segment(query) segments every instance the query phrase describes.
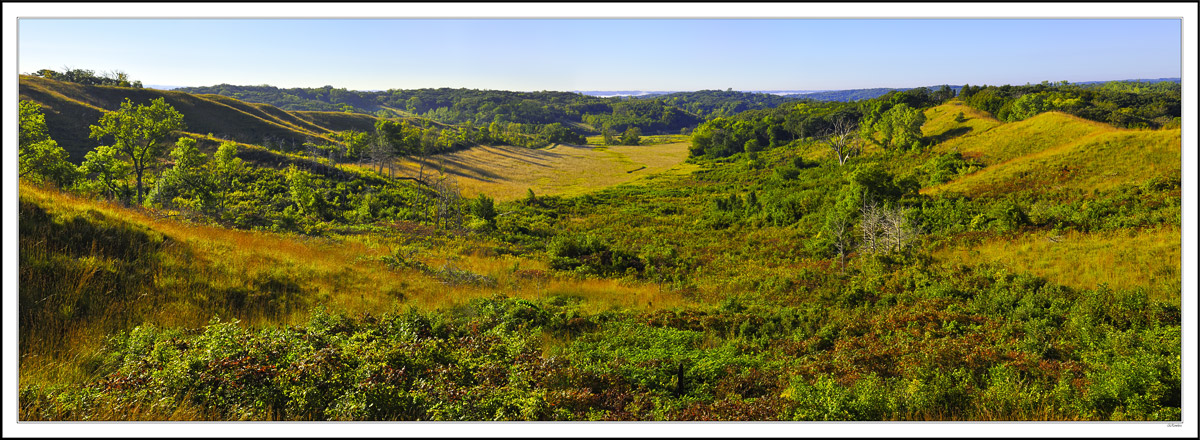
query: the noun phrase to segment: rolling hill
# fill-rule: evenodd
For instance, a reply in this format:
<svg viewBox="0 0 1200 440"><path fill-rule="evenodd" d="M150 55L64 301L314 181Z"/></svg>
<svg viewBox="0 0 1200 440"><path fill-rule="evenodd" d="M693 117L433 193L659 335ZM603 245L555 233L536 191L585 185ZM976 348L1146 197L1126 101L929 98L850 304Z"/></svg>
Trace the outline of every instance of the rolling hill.
<svg viewBox="0 0 1200 440"><path fill-rule="evenodd" d="M1051 111L1008 124L954 99L925 109L921 149L872 148L841 164L822 139L775 132L776 143L742 143L727 157L691 157L686 141L629 146L476 147L425 158L426 185L387 179L347 163L333 165L248 144L238 155L262 156L235 175L237 190L223 195L229 206L186 215L203 186L169 205L138 207L23 181L19 193L20 418L30 420L1180 420L1181 250L1180 129L1124 129ZM88 124L127 95L139 101L161 96L185 114L193 135L207 131L253 143L265 136L314 137L374 123L370 115L285 110L218 96L71 85L22 78L22 94L76 132ZM327 180L288 169L281 160L353 176ZM922 180L928 164L976 162L936 179ZM745 117L768 133L782 123L759 109ZM868 190L888 198L878 205L862 197Z"/></svg>
<svg viewBox="0 0 1200 440"><path fill-rule="evenodd" d="M70 161L81 163L86 152L98 145L98 141L89 138L89 126L96 123L104 112L116 110L126 97L139 105L161 97L183 115L187 133L200 137L210 134L215 137L256 144L267 138L301 143L308 139L321 139L331 141L327 136L332 132L350 129L371 130L376 119L370 116L332 112L288 112L267 104L253 104L218 95L194 95L185 92L103 86L89 86L22 75L20 79L20 99L35 101L42 106L51 137L70 154Z"/></svg>
<svg viewBox="0 0 1200 440"><path fill-rule="evenodd" d="M930 109L927 114L926 134L936 136L948 133L961 133L935 147L941 152L959 152L984 164L984 169L944 184L923 189L922 193L956 192L973 196L997 196L1016 191L1042 191L1069 188L1087 191L1109 189L1123 183L1137 184L1154 177L1181 175L1181 129L1149 130L1121 129L1058 112L1046 112L1025 120L1002 125L976 110L964 123L947 125L945 121L950 114L957 114L962 104L952 103Z"/></svg>
<svg viewBox="0 0 1200 440"><path fill-rule="evenodd" d="M1022 121L1003 124L986 113L953 101L927 110L924 135L945 140L933 148L938 153L958 152L984 163L984 168L951 181L919 190L923 194L935 197L958 194L977 200L1020 199L1021 209L1034 221L1067 216L1098 216L1101 223L1140 210L1173 206L1171 197L1179 197L1178 183L1181 176L1181 129L1138 130L1124 129L1058 112L1046 112ZM1166 216L1168 220L1139 220L1150 225L1131 227L1117 223L1108 227L1122 232L1098 231L1087 232L1056 229L995 236L976 242L969 240L951 241L934 252L935 257L953 261L984 261L1034 274L1074 288L1144 288L1154 297L1178 300L1181 228ZM953 120L961 110L966 121Z"/></svg>

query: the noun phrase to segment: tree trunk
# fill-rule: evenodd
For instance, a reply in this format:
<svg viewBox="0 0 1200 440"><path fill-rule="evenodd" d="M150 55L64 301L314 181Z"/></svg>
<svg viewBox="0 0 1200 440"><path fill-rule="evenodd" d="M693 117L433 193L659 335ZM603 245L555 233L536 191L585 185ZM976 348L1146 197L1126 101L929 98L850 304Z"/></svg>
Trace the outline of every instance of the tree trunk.
<svg viewBox="0 0 1200 440"><path fill-rule="evenodd" d="M143 203L143 183L142 179L144 170L139 167L136 173L136 180L137 198L138 204L140 207Z"/></svg>

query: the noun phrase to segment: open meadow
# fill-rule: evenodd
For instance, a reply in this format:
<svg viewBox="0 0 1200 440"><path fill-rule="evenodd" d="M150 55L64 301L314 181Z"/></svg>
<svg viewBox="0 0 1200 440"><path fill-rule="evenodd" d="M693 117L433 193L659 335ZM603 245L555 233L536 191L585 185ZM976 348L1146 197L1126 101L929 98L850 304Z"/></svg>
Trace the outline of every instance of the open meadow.
<svg viewBox="0 0 1200 440"><path fill-rule="evenodd" d="M666 144L628 146L624 145L608 146L555 144L545 148L533 149L503 145L478 147L421 160L407 159L399 161L398 176L419 177L424 161L424 173L435 176L441 173L454 177L467 197L485 194L497 200L509 201L525 197L529 189L538 195L576 195L619 184L635 182L647 176L670 171L683 172L696 168L682 162L688 157L687 142Z"/></svg>

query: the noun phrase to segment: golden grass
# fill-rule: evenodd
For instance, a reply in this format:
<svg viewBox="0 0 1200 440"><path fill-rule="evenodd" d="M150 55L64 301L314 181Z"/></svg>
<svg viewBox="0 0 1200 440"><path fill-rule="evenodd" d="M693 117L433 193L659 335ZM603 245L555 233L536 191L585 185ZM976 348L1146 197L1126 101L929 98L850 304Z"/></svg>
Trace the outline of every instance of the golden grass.
<svg viewBox="0 0 1200 440"><path fill-rule="evenodd" d="M1048 148L987 167L975 173L944 184L920 190L924 195L950 191L971 195L999 194L1017 189L1036 190L1058 190L1066 188L1089 190L1107 190L1123 183L1139 183L1151 177L1163 175L1181 175L1181 133L1180 129L1166 130L1119 130L1110 128Z"/></svg>
<svg viewBox="0 0 1200 440"><path fill-rule="evenodd" d="M1074 142L1091 135L1119 130L1106 124L1087 120L1059 112L1046 112L1025 120L1001 125L979 134L971 134L946 141L937 148L942 152L958 151L967 156L976 156L987 165L992 165Z"/></svg>
<svg viewBox="0 0 1200 440"><path fill-rule="evenodd" d="M559 144L543 149L532 149L510 146L483 146L427 159L425 170L426 176L443 172L456 178L465 196L470 197L483 193L499 200L512 200L524 197L527 189L531 189L538 195L576 195L624 183L634 182L653 174L669 171L677 173L690 167L680 167L688 154L688 142L646 146L614 146L602 147ZM397 175L417 177L420 163L408 158L401 160Z"/></svg>
<svg viewBox="0 0 1200 440"><path fill-rule="evenodd" d="M1091 233L1069 232L1060 235L1052 232L1029 233L1014 237L999 238L971 246L948 246L934 252L935 258L948 261L965 261L997 263L1019 271L1032 273L1059 284L1082 289L1093 289L1103 282L1116 289L1146 288L1152 299L1179 302L1181 275L1181 230L1176 227L1161 227L1155 229L1125 230L1108 233Z"/></svg>
<svg viewBox="0 0 1200 440"><path fill-rule="evenodd" d="M166 238L154 255L153 273L142 284L122 286L123 292L109 292L110 298L100 298L102 310L80 318L60 317L22 324L20 377L24 383L58 383L81 380L80 356L97 348L111 332L145 323L196 328L215 316L227 320L236 318L248 326L300 324L315 305L346 314L379 313L410 306L427 311L461 306L472 299L497 295L534 299L562 295L582 297L584 310L606 310L614 308L641 310L681 306L684 299L654 284L624 280L562 278L551 274L543 261L490 254L472 238L451 238L444 244L420 250L415 257L436 270L449 266L494 278L494 285L453 285L415 269L390 269L378 259L399 246L404 237L363 236L316 238L265 232L234 230L186 223L110 203L92 200L21 182L20 199L36 204L56 218L103 218L109 224L119 223ZM35 294L69 306L81 295L95 295L94 276L121 262L94 252L77 260L72 272L59 275L64 281ZM249 300L240 310L228 304L222 293L240 289L254 295L264 282L294 283L298 291L280 300L293 306L265 308ZM31 261L40 261L62 253L43 244L24 243L23 251ZM519 276L532 269L546 276Z"/></svg>
<svg viewBox="0 0 1200 440"><path fill-rule="evenodd" d="M930 108L925 111L926 121L922 128L922 135L931 138L954 137L959 136L978 135L1003 124L987 112L975 109L958 100L952 100L941 105ZM961 112L966 120L963 122L956 122L955 118Z"/></svg>

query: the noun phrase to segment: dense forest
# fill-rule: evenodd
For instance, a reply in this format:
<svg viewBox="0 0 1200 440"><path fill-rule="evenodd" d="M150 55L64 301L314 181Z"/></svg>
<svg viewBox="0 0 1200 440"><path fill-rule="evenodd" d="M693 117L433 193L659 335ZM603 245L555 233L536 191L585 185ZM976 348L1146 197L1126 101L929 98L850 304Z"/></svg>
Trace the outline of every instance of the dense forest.
<svg viewBox="0 0 1200 440"><path fill-rule="evenodd" d="M635 98L660 100L665 103L682 109L707 119L716 117L729 116L743 111L760 109L773 108L785 103L797 101L793 98L765 93L742 92L729 90L724 91L716 90L703 90L692 92L679 92Z"/></svg>
<svg viewBox="0 0 1200 440"><path fill-rule="evenodd" d="M275 125L302 128L301 110L383 111L359 129L304 128L311 142L240 141L190 132L200 115L187 113L185 94L125 101L80 120L93 147L74 161L49 133L58 101L23 99L20 105L20 418L28 420L1181 420L1182 414L1180 87L1171 84L1042 85L917 88L852 102L785 101L765 96L707 91L642 99L605 99L555 92L527 93L449 89L373 92L221 86L193 91L245 99L274 99L288 113L257 106ZM396 158L418 158L491 144L527 145L529 167L537 167L548 143L582 143L583 132L636 142L638 132L678 132L692 127L686 161L674 171L580 195L546 195L531 188L516 200L464 192L461 180L430 166L415 178L395 178ZM109 89L89 85L76 90L81 101Z"/></svg>

